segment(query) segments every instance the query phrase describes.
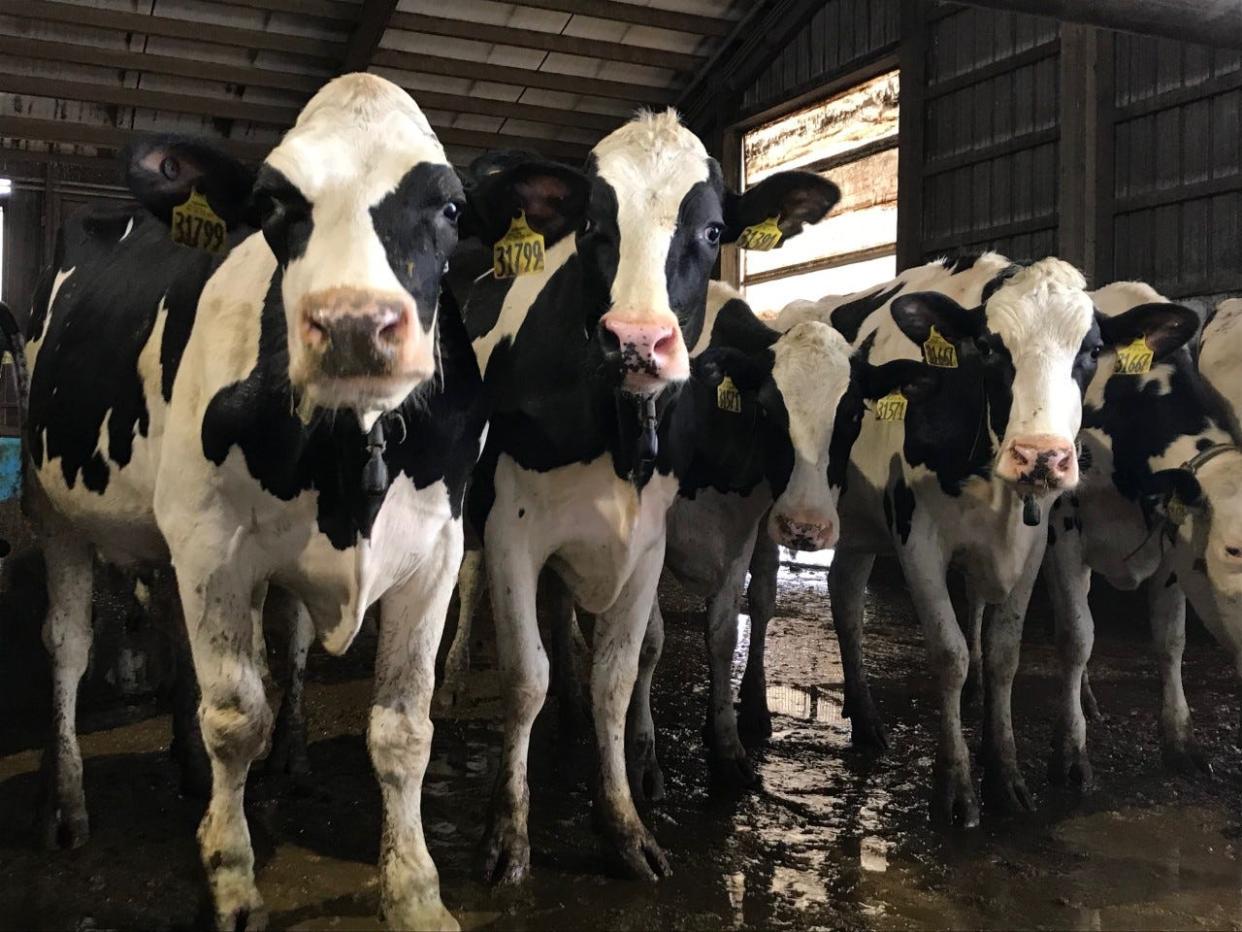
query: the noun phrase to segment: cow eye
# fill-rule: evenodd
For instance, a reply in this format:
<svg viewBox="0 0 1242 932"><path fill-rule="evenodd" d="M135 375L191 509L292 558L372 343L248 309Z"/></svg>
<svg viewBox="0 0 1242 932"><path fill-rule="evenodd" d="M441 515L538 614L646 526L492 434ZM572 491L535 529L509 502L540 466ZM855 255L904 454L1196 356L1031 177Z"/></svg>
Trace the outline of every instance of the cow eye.
<svg viewBox="0 0 1242 932"><path fill-rule="evenodd" d="M991 357L993 350L989 341L985 339L981 339L976 341L977 350L982 358L986 359Z"/></svg>
<svg viewBox="0 0 1242 932"><path fill-rule="evenodd" d="M451 223L456 223L462 210L458 204L451 202L444 206L442 213L445 218Z"/></svg>
<svg viewBox="0 0 1242 932"><path fill-rule="evenodd" d="M1091 348L1090 355L1093 360L1097 360L1101 354L1102 350L1102 346L1097 344Z"/></svg>
<svg viewBox="0 0 1242 932"><path fill-rule="evenodd" d="M711 223L704 229L703 236L709 244L714 246L720 243L723 232L723 225L718 223Z"/></svg>

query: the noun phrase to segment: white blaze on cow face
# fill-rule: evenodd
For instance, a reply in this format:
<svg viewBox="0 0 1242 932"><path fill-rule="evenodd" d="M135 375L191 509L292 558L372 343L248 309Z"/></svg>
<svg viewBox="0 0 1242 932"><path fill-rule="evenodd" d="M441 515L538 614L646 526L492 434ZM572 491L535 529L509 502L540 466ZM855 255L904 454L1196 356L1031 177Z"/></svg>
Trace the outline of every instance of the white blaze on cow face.
<svg viewBox="0 0 1242 932"><path fill-rule="evenodd" d="M1074 377L1074 366L1094 321L1094 308L1081 274L1070 264L1049 257L1017 273L991 297L986 306L987 330L999 337L1010 356L1014 369L1011 404L1005 435L1001 440L994 472L999 478L1036 491L1073 489L1078 483L1078 468L1074 444L1082 419L1082 387Z"/></svg>
<svg viewBox="0 0 1242 932"><path fill-rule="evenodd" d="M842 489L830 486L828 479L829 456L838 408L851 384L850 346L843 336L825 324L809 320L795 325L773 345L774 358L773 377L788 416L788 431L793 450L793 465L788 484L773 505L768 533L778 544L799 550L819 550L835 546L839 532L837 501Z"/></svg>
<svg viewBox="0 0 1242 932"><path fill-rule="evenodd" d="M721 187L717 174L715 190L700 190L704 203L690 206L687 217L682 208L697 186L709 186L712 162L700 140L681 124L675 110L662 113L644 113L602 140L593 150L594 174L611 188L616 201L617 264L610 288L610 308L600 320L600 329L616 337L625 371L624 388L635 393L649 393L689 377L689 355L677 309L686 296L671 293L679 284L670 277L669 258L676 237L698 237L713 224L722 223ZM698 247L704 261L700 282L687 283L701 306L719 240L719 229Z"/></svg>
<svg viewBox="0 0 1242 932"><path fill-rule="evenodd" d="M308 407L353 408L366 418L393 407L435 371L434 329L441 273L456 242L456 217L462 197L462 188L426 118L407 92L375 75L352 74L331 81L311 99L292 128L265 161L256 186L256 199L266 207L262 230L283 266L282 295L286 313L290 379Z"/></svg>

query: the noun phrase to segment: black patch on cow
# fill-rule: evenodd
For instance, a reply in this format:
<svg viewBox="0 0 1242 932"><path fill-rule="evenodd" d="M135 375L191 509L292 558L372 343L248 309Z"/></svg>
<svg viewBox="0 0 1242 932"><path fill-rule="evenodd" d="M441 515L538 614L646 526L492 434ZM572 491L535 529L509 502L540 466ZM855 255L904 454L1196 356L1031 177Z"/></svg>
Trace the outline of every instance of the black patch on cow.
<svg viewBox="0 0 1242 932"><path fill-rule="evenodd" d="M734 298L725 302L718 311L713 324L709 342L710 346L734 348L746 353L761 353L776 343L781 335L758 318L743 299Z"/></svg>
<svg viewBox="0 0 1242 932"><path fill-rule="evenodd" d="M40 467L46 459L60 458L64 480L72 488L80 477L86 488L102 493L107 487L111 465L124 468L132 457L134 435L147 436L149 415L138 373L138 359L163 306L166 313L159 352L161 392L167 400L193 323L200 292L221 259L171 243L168 229L140 208L91 205L67 220L56 240L57 269L74 269L59 289L31 380L28 432L32 461ZM46 276L40 287L29 333L37 338L46 323L52 276ZM106 416L108 433L101 449L97 449ZM241 230L229 238L234 244L247 234ZM132 221L130 234L121 237Z"/></svg>
<svg viewBox="0 0 1242 932"><path fill-rule="evenodd" d="M1196 573L1207 574L1207 566L1204 558L1200 557L1193 562L1193 568Z"/></svg>
<svg viewBox="0 0 1242 932"><path fill-rule="evenodd" d="M1048 546L1055 546L1057 538L1055 528L1052 522L1048 522Z"/></svg>
<svg viewBox="0 0 1242 932"><path fill-rule="evenodd" d="M314 226L311 204L297 187L279 170L265 164L258 171L253 194L262 220L262 232L272 251L283 267L305 255Z"/></svg>
<svg viewBox="0 0 1242 932"><path fill-rule="evenodd" d="M898 281L887 289L879 288L833 309L830 315L832 326L845 337L847 341L853 344L865 320L875 311L886 304L905 288L905 282Z"/></svg>
<svg viewBox="0 0 1242 932"><path fill-rule="evenodd" d="M1215 444L1210 438L1204 437L1196 441L1196 449L1200 452L1205 451L1213 446Z"/></svg>
<svg viewBox="0 0 1242 932"><path fill-rule="evenodd" d="M1011 263L999 272L985 284L981 292L980 303L985 306L991 296L1022 269L1031 266L1031 261L1016 261Z"/></svg>
<svg viewBox="0 0 1242 932"><path fill-rule="evenodd" d="M940 261L942 266L952 274L955 275L970 270L977 262L982 254L974 253L961 255L954 257L946 257Z"/></svg>
<svg viewBox="0 0 1242 932"><path fill-rule="evenodd" d="M890 526L899 536L903 545L907 544L912 530L912 520L915 507L915 497L913 492L903 479L898 478L891 488L892 504L892 522Z"/></svg>
<svg viewBox="0 0 1242 932"><path fill-rule="evenodd" d="M1066 516L1063 521L1063 527L1066 532L1072 532L1075 528L1075 520L1073 516Z"/></svg>
<svg viewBox="0 0 1242 932"><path fill-rule="evenodd" d="M241 450L249 473L270 494L287 501L306 491L318 491L317 525L336 549L347 549L370 535L375 514L372 500L363 492L362 473L368 456L363 428L353 412L315 411L307 425L296 416L297 399L288 378L286 315L281 298L281 271L274 274L262 310L258 361L248 377L220 390L209 403L202 424L203 452L212 461L221 465L234 447ZM445 292L436 324L439 343L437 374L395 409L384 455L390 482L401 474L408 476L418 490L444 479L454 517L461 513L465 486L478 450L478 438L486 418L475 358L454 302Z"/></svg>
<svg viewBox="0 0 1242 932"><path fill-rule="evenodd" d="M1171 573L1165 583L1165 588L1170 588L1177 584L1177 578L1176 573Z"/></svg>

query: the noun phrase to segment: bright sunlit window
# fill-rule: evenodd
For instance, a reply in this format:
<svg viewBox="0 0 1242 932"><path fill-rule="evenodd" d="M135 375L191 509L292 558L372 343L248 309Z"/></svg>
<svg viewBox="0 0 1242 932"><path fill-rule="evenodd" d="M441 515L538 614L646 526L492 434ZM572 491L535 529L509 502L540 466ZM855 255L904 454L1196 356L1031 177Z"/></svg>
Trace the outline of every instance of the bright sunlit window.
<svg viewBox="0 0 1242 932"><path fill-rule="evenodd" d="M4 263L5 243L4 239L5 225L4 202L0 199L0 296L4 295ZM12 193L12 184L11 179L0 177L0 198L6 197Z"/></svg>
<svg viewBox="0 0 1242 932"><path fill-rule="evenodd" d="M896 253L899 73L893 71L864 82L837 96L747 132L742 139L743 183L748 188L776 171L797 168L818 172L838 185L843 198L827 219L779 248L766 252L743 250L740 261L740 282L750 304L758 311L776 311L797 298L811 299L857 291L896 275Z"/></svg>

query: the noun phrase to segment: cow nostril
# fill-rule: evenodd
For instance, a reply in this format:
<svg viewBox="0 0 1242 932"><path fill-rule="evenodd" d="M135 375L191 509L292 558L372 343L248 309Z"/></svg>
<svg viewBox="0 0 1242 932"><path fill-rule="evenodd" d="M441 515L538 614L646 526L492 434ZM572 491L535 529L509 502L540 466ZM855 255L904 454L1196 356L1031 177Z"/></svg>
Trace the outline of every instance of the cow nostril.
<svg viewBox="0 0 1242 932"><path fill-rule="evenodd" d="M1231 546L1226 546L1225 551L1226 555L1232 558L1242 558L1242 548Z"/></svg>
<svg viewBox="0 0 1242 932"><path fill-rule="evenodd" d="M399 341L402 335L404 321L400 314L393 313L381 315L379 327L377 333L377 338L380 342L395 343Z"/></svg>
<svg viewBox="0 0 1242 932"><path fill-rule="evenodd" d="M1015 445L1011 449L1011 454L1018 465L1025 466L1030 464L1034 456L1034 451L1030 448L1025 448Z"/></svg>
<svg viewBox="0 0 1242 932"><path fill-rule="evenodd" d="M654 344L653 351L656 354L662 354L666 355L672 352L675 346L676 341L674 331L670 328L665 330L662 334L658 336Z"/></svg>
<svg viewBox="0 0 1242 932"><path fill-rule="evenodd" d="M308 342L313 344L320 343L325 343L329 341L330 337L328 328L322 320L316 314L312 313L305 316L305 335Z"/></svg>

